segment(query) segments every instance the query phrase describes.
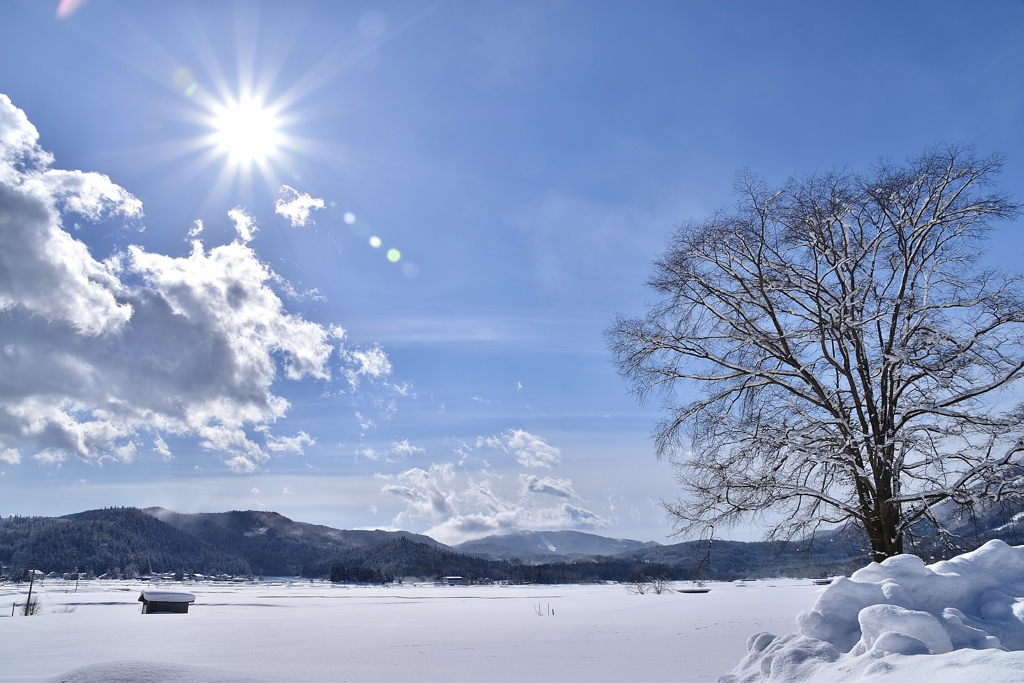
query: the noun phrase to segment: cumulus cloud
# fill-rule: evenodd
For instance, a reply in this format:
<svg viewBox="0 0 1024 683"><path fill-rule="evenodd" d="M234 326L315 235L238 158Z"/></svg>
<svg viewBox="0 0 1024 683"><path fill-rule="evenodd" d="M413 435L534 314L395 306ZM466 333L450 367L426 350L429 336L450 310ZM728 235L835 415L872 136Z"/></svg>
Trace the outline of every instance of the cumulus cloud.
<svg viewBox="0 0 1024 683"><path fill-rule="evenodd" d="M449 463L431 465L429 469L411 468L393 477L393 483L385 484L382 488L383 493L397 496L405 500L408 508L407 514L412 514L420 518L431 520L440 519L453 511L450 485L455 476L453 466Z"/></svg>
<svg viewBox="0 0 1024 683"><path fill-rule="evenodd" d="M406 506L393 521L395 527L406 528L419 522L429 526L425 533L445 543L456 543L488 535L509 533L520 529L543 530L579 529L598 529L608 526L609 521L599 514L577 504L579 498L570 479L538 476L527 472L510 479L493 469L482 455L494 450L514 456L514 466L534 468L541 461L546 468L557 464L558 450L539 437L520 430L508 430L499 435L477 438L474 444L459 442L453 450L459 462L435 464L427 470L415 467L391 476L381 476L387 482L381 492L403 498ZM527 451L531 457L519 457L519 451ZM564 499L552 505L551 498Z"/></svg>
<svg viewBox="0 0 1024 683"><path fill-rule="evenodd" d="M134 225L143 217L141 202L101 174L53 169L54 158L38 146L38 132L8 97L0 94L0 315L0 459L15 465L25 453L41 463L58 463L71 455L91 462L136 460L142 443L166 459L171 454L161 434L191 438L220 456L232 471L253 472L273 453L296 453L315 442L307 433L280 437L269 427L287 413L290 404L272 388L282 379L331 378L330 360L337 349L346 378L377 377L391 372L386 354L378 346L361 352L341 349L342 329L321 326L287 310L276 291L281 279L250 248L256 224L242 208L228 212L239 237L231 243L208 248L195 238L189 255L169 257L132 244L101 261L64 226L69 214L95 222ZM194 238L203 226L197 221L189 232Z"/></svg>
<svg viewBox="0 0 1024 683"><path fill-rule="evenodd" d="M325 205L323 198L313 198L308 194L302 193L287 185L283 185L279 190L280 197L275 203L275 212L289 219L293 227L301 227L306 225L309 220L310 214L313 209L323 209Z"/></svg>
<svg viewBox="0 0 1024 683"><path fill-rule="evenodd" d="M87 247L62 228L59 206L79 206L91 216L101 217L105 206L108 215L141 218L141 206L108 189L109 180L102 175L90 182L65 182L66 174L49 170L39 162L47 157L40 153L8 148L0 156L0 312L21 313L70 330L79 335L97 336L121 331L132 316L132 305L120 297L120 283L108 264L97 261L89 255ZM17 124L31 126L25 118L12 115L11 109L20 114L5 96L0 95L0 144L10 139L18 143L38 136L32 127L32 135L10 130ZM91 198L74 197L75 191L97 190ZM20 169L27 165L39 166L40 170L28 173Z"/></svg>
<svg viewBox="0 0 1024 683"><path fill-rule="evenodd" d="M533 508L514 506L492 513L475 513L454 515L427 530L425 534L445 543L458 543L485 536L506 534L523 529L538 530L597 530L609 526L608 520L593 512L567 503L556 506L541 508Z"/></svg>

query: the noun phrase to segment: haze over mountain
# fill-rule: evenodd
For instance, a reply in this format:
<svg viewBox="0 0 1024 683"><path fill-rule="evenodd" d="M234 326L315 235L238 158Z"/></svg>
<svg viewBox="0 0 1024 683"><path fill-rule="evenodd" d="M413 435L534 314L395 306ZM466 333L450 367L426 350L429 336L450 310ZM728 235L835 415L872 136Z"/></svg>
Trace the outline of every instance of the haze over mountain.
<svg viewBox="0 0 1024 683"><path fill-rule="evenodd" d="M594 534L575 531L547 531L543 532L522 530L509 534L489 536L451 546L456 550L463 553L496 559L510 559L514 558L536 562L593 556L611 556L661 545L655 542L644 542L626 539L614 539Z"/></svg>

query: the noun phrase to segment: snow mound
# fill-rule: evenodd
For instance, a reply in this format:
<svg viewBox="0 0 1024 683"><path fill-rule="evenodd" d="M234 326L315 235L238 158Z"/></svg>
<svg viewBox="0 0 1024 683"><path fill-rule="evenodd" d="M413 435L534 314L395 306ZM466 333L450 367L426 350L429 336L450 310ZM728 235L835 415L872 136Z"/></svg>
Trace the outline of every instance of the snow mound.
<svg viewBox="0 0 1024 683"><path fill-rule="evenodd" d="M994 539L975 551L928 566L917 556L901 555L865 567L848 578L840 577L825 589L811 609L797 615L798 633L777 637L769 633L754 634L747 641L748 653L733 670L719 678L719 683L751 683L762 681L825 680L829 681L904 679L989 683L1020 680L1024 665L1024 546L1014 547Z"/></svg>
<svg viewBox="0 0 1024 683"><path fill-rule="evenodd" d="M208 667L189 665L139 661L120 661L94 664L78 668L51 679L52 683L260 683L265 680Z"/></svg>

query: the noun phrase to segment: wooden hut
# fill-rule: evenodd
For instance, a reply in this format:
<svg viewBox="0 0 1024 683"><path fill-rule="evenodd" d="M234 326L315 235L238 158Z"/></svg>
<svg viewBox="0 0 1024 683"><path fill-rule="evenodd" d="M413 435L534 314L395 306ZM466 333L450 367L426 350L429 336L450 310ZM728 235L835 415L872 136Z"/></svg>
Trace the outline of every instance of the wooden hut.
<svg viewBox="0 0 1024 683"><path fill-rule="evenodd" d="M195 595L188 592L173 591L143 590L137 601L143 602L142 614L163 613L187 613L189 605L195 601Z"/></svg>

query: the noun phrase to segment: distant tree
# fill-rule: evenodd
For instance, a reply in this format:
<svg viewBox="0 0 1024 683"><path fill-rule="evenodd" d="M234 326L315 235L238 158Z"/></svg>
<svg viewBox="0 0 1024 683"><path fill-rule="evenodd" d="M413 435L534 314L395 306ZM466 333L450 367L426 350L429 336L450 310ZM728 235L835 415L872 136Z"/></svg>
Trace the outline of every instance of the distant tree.
<svg viewBox="0 0 1024 683"><path fill-rule="evenodd" d="M769 523L769 538L789 538L827 523L853 522L866 532L873 560L903 552L915 521L927 520L943 533L935 509L968 511L980 502L1019 502L1024 492L1021 470L1023 410L1010 404L1009 389L1024 371L1024 309L1019 278L982 267L978 260L991 222L1017 218L1020 206L991 186L1002 165L998 158L978 158L968 146L939 146L901 166L883 160L865 176L843 171L792 180L775 189L749 174L740 175L736 206L678 229L648 282L660 298L642 318L619 317L607 334L620 372L641 399L660 394L666 416L653 432L657 454L673 462L681 488L679 500L666 505L681 532L706 532L755 516Z"/></svg>
<svg viewBox="0 0 1024 683"><path fill-rule="evenodd" d="M651 592L659 595L669 590L671 583L675 578L670 568L665 565L659 564L657 565L650 565L636 571L629 578L626 585L629 592L642 595L646 593Z"/></svg>

